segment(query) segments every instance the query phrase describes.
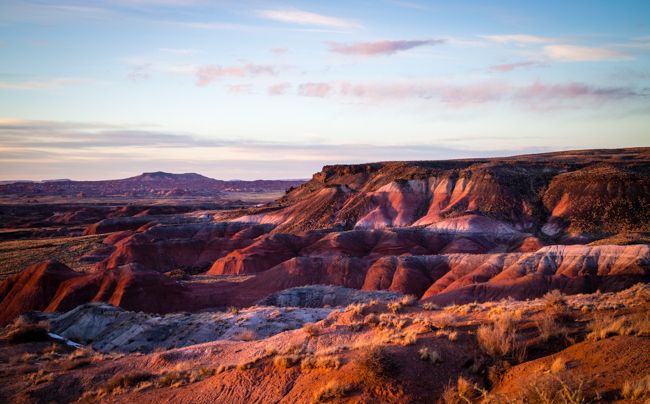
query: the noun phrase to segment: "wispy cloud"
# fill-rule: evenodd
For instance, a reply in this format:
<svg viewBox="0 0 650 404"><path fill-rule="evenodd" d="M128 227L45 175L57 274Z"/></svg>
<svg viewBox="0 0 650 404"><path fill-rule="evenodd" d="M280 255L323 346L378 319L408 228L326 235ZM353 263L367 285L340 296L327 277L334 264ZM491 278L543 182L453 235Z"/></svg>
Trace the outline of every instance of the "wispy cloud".
<svg viewBox="0 0 650 404"><path fill-rule="evenodd" d="M570 45L548 45L544 47L544 53L551 59L562 61L593 61L610 60L629 59L631 56L625 53L610 49L595 47L585 47Z"/></svg>
<svg viewBox="0 0 650 404"><path fill-rule="evenodd" d="M228 85L226 90L230 93L237 94L251 94L252 92L253 86L250 84L236 84L232 85Z"/></svg>
<svg viewBox="0 0 650 404"><path fill-rule="evenodd" d="M434 45L445 43L445 39L429 39L425 40L391 40L371 42L363 42L347 44L341 43L329 43L331 53L332 52L347 55L359 55L363 56L386 55L390 55L400 51L404 51L418 47Z"/></svg>
<svg viewBox="0 0 650 404"><path fill-rule="evenodd" d="M286 93L287 91L291 86L289 83L283 82L285 83L280 83L274 84L268 87L268 94L271 95L282 95Z"/></svg>
<svg viewBox="0 0 650 404"><path fill-rule="evenodd" d="M463 108L481 105L501 103L510 103L527 109L538 110L577 108L588 106L597 106L605 103L646 97L650 95L631 87L598 86L575 82L565 83L550 83L536 82L526 85L517 85L500 81L494 81L463 84L455 84L417 80L388 83L358 83L344 82L322 83L304 83L299 86L299 95L314 97L326 97L333 96L351 99L357 99L373 103L386 102L396 102L412 100L423 100L438 103L453 108Z"/></svg>
<svg viewBox="0 0 650 404"><path fill-rule="evenodd" d="M278 54L283 54L288 52L288 48L284 47L277 47L271 49L271 52L280 55Z"/></svg>
<svg viewBox="0 0 650 404"><path fill-rule="evenodd" d="M0 81L0 89L15 90L32 90L53 89L57 89L65 87L93 83L97 82L94 80L83 78L54 78L52 79L17 81Z"/></svg>
<svg viewBox="0 0 650 404"><path fill-rule="evenodd" d="M198 67L196 71L197 86L208 86L211 82L226 77L246 77L264 75L277 75L277 67L272 65L245 64L238 66L223 66L211 65Z"/></svg>
<svg viewBox="0 0 650 404"><path fill-rule="evenodd" d="M539 62L533 61L520 61L522 62L507 63L494 65L490 67L490 70L503 73L512 71L518 69L543 66L543 64Z"/></svg>
<svg viewBox="0 0 650 404"><path fill-rule="evenodd" d="M363 26L360 23L356 21L300 10L294 9L276 9L274 10L268 9L266 10L258 10L256 13L259 17L271 20L293 24L311 26L317 26L337 28L359 28Z"/></svg>
<svg viewBox="0 0 650 404"><path fill-rule="evenodd" d="M327 83L304 83L299 85L298 90L299 94L303 96L312 97L321 97L319 98L325 97L331 93L333 87Z"/></svg>
<svg viewBox="0 0 650 404"><path fill-rule="evenodd" d="M548 43L556 41L556 39L548 37L542 36L522 34L512 34L508 35L482 35L481 37L490 41L500 43L511 43L534 44L539 44Z"/></svg>

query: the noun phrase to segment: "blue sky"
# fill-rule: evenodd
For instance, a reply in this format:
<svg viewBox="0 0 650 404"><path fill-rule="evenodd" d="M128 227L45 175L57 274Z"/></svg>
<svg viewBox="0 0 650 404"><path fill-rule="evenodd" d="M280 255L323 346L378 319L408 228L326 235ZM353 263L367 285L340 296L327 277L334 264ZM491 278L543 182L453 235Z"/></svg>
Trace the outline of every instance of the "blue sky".
<svg viewBox="0 0 650 404"><path fill-rule="evenodd" d="M91 179L118 178L148 171L198 172L221 179L306 178L325 164L386 160L415 160L507 155L563 149L650 146L650 1L417 1L397 0L309 2L173 0L35 1L3 0L0 6L0 179L33 179L56 178Z"/></svg>

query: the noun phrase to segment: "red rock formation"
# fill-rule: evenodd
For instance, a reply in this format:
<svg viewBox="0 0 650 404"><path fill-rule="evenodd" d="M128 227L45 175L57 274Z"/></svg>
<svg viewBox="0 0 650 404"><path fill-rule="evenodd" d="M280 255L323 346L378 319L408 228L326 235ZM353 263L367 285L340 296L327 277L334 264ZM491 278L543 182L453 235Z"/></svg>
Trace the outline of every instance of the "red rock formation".
<svg viewBox="0 0 650 404"><path fill-rule="evenodd" d="M55 295L60 284L68 280L82 276L63 264L55 261L46 261L32 266L19 273L8 278L0 284L0 325L4 325L20 314L31 310L44 310Z"/></svg>

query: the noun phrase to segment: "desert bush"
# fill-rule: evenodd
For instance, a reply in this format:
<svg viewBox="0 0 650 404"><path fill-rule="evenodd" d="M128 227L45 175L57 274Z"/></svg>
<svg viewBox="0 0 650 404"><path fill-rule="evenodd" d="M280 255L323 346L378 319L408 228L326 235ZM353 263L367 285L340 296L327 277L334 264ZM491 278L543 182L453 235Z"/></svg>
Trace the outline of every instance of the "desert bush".
<svg viewBox="0 0 650 404"><path fill-rule="evenodd" d="M328 356L306 356L301 362L301 370L324 369L338 369L340 366L340 360L338 357Z"/></svg>
<svg viewBox="0 0 650 404"><path fill-rule="evenodd" d="M590 326L591 331L587 336L587 340L595 341L616 335L629 335L646 336L650 335L650 313L639 313L632 315L621 316L616 318L609 315L596 315Z"/></svg>
<svg viewBox="0 0 650 404"><path fill-rule="evenodd" d="M50 324L44 321L36 323L31 322L22 316L16 319L9 327L7 338L8 342L15 344L45 341L49 340L48 334L50 330Z"/></svg>
<svg viewBox="0 0 650 404"><path fill-rule="evenodd" d="M357 359L357 363L359 370L359 374L364 381L371 383L376 383L390 379L399 375L400 371L398 364L393 357L384 347L378 346L366 348Z"/></svg>
<svg viewBox="0 0 650 404"><path fill-rule="evenodd" d="M300 357L296 355L279 355L274 358L273 362L275 367L279 369L287 369L292 367L296 365L300 362Z"/></svg>
<svg viewBox="0 0 650 404"><path fill-rule="evenodd" d="M421 306L424 310L431 311L439 309L439 306L433 303L429 302L426 302L421 305Z"/></svg>
<svg viewBox="0 0 650 404"><path fill-rule="evenodd" d="M589 402L585 394L584 389L585 385L584 381L577 381L550 375L539 379L526 390L524 402L528 402L536 404L553 404L557 403L570 404L581 404Z"/></svg>
<svg viewBox="0 0 650 404"><path fill-rule="evenodd" d="M540 318L536 321L536 325L539 331L540 335L540 339L545 342L554 337L562 336L566 338L568 334L568 330L558 322L558 315L553 311L546 311L540 314Z"/></svg>
<svg viewBox="0 0 650 404"><path fill-rule="evenodd" d="M402 310L403 306L401 302L399 301L395 301L387 304L387 307L390 312L394 314L396 314L400 312Z"/></svg>
<svg viewBox="0 0 650 404"><path fill-rule="evenodd" d="M443 329L454 326L456 323L456 317L450 313L442 313L442 314L436 317L435 325L439 328Z"/></svg>
<svg viewBox="0 0 650 404"><path fill-rule="evenodd" d="M233 315L237 315L239 313L239 309L238 308L233 306L229 306L227 309L228 313L232 314Z"/></svg>
<svg viewBox="0 0 650 404"><path fill-rule="evenodd" d="M370 326L376 326L379 322L380 321L378 316L376 314L372 313L365 316L364 319L363 323Z"/></svg>
<svg viewBox="0 0 650 404"><path fill-rule="evenodd" d="M402 306L406 306L407 307L415 305L417 303L418 299L416 296L412 295L406 295L399 300L399 301Z"/></svg>
<svg viewBox="0 0 650 404"><path fill-rule="evenodd" d="M419 357L421 360L430 362L434 364L443 362L442 361L442 359L438 352L433 350L429 350L427 347L423 347L418 351Z"/></svg>
<svg viewBox="0 0 650 404"><path fill-rule="evenodd" d="M164 373L157 381L159 386L168 387L177 387L182 385L187 382L186 373L176 370L168 372Z"/></svg>
<svg viewBox="0 0 650 404"><path fill-rule="evenodd" d="M254 331L250 329L246 329L239 333L236 337L237 340L244 341L252 341L257 339L257 333Z"/></svg>
<svg viewBox="0 0 650 404"><path fill-rule="evenodd" d="M476 336L480 348L487 354L493 357L505 356L514 350L516 341L515 324L513 318L504 312L500 317L496 318L491 325L483 325L478 328Z"/></svg>
<svg viewBox="0 0 650 404"><path fill-rule="evenodd" d="M482 395L487 395L485 391L481 389L475 384L460 375L457 380L456 386L449 384L442 393L442 401L447 404L456 404L465 403L470 404L478 401L479 397Z"/></svg>
<svg viewBox="0 0 650 404"><path fill-rule="evenodd" d="M452 331L447 334L447 336L448 340L454 342L452 341L456 341L458 338L458 332L456 331Z"/></svg>
<svg viewBox="0 0 650 404"><path fill-rule="evenodd" d="M566 359L560 356L558 356L552 363L550 367L550 369L551 373L556 374L557 374L567 369L567 363Z"/></svg>
<svg viewBox="0 0 650 404"><path fill-rule="evenodd" d="M336 399L340 399L345 397L354 389L354 385L343 384L336 380L332 380L314 394L313 401L314 403L318 403L330 401Z"/></svg>
<svg viewBox="0 0 650 404"><path fill-rule="evenodd" d="M117 390L124 390L138 385L141 383L149 381L154 378L154 375L148 372L130 372L132 373L120 374L116 375L107 381L103 388L108 394Z"/></svg>
<svg viewBox="0 0 650 404"><path fill-rule="evenodd" d="M646 375L646 376L635 382L626 381L623 386L621 393L624 398L628 400L635 401L640 401L644 399L650 398L650 375Z"/></svg>
<svg viewBox="0 0 650 404"><path fill-rule="evenodd" d="M314 337L319 335L319 327L314 323L306 323L303 327L303 329L308 336L310 337Z"/></svg>

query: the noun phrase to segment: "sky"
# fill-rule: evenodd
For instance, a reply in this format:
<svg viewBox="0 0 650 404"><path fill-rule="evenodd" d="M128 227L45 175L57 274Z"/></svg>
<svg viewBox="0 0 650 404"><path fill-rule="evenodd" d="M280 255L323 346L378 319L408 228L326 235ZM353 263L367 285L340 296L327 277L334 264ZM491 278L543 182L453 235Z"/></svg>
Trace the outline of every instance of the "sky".
<svg viewBox="0 0 650 404"><path fill-rule="evenodd" d="M0 0L0 180L69 178L78 180L122 178L148 171L195 172L221 179L267 179L308 178L326 164L395 160L427 160L510 155L571 149L650 146L650 1L577 0L573 1L434 1L412 0L309 1L145 0L27 1Z"/></svg>

